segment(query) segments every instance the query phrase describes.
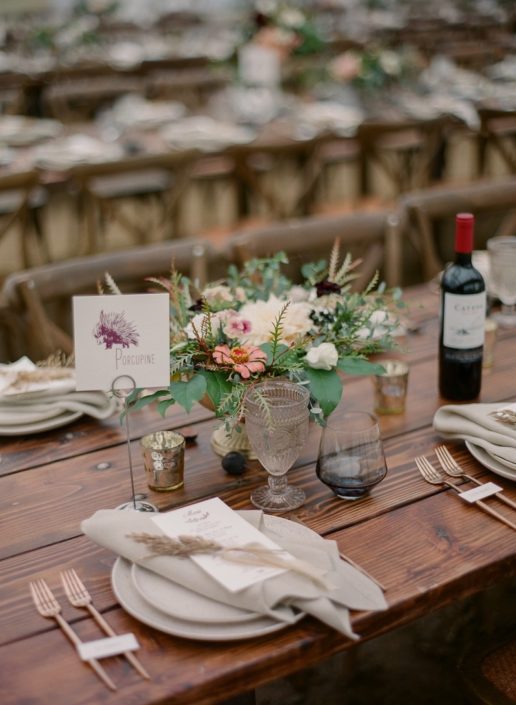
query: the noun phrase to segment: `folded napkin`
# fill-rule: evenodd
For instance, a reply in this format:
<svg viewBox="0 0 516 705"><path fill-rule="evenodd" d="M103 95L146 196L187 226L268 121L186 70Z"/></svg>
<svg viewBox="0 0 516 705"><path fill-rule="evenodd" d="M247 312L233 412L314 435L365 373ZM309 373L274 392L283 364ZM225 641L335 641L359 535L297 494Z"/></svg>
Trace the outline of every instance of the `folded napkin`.
<svg viewBox="0 0 516 705"><path fill-rule="evenodd" d="M509 408L516 412L516 404L497 403L485 404L480 403L460 405L446 405L440 408L434 416L433 423L434 430L445 439L462 439L482 448L499 462L512 469L516 469L516 423L503 423L491 414L502 409Z"/></svg>
<svg viewBox="0 0 516 705"><path fill-rule="evenodd" d="M172 556L150 556L148 548L127 537L132 533L163 534L150 516L143 513L114 510L100 510L81 524L82 531L95 542L123 557L189 589L217 601L261 614L286 623L294 622L294 612L290 608L296 608L315 617L352 639L358 638L351 628L348 609L367 610L384 610L387 606L382 591L367 577L340 559L336 542L325 540L313 532L313 537L306 532L279 533L266 526L262 511L240 512L242 517L295 557L309 563L324 572L329 586L326 590L304 575L288 571L236 592L230 592L190 559Z"/></svg>
<svg viewBox="0 0 516 705"><path fill-rule="evenodd" d="M38 367L24 356L14 363L0 366L0 426L16 426L44 421L66 414L82 413L98 419L105 419L112 415L117 407L116 399L108 397L104 392L98 391L76 392L75 370L71 368L54 368Z"/></svg>
<svg viewBox="0 0 516 705"><path fill-rule="evenodd" d="M0 425L4 426L34 423L57 417L66 412L79 412L100 419L109 418L117 408L116 399L108 397L104 392L91 391L93 392L72 392L65 394L52 396L23 398L15 400L8 397L0 402Z"/></svg>

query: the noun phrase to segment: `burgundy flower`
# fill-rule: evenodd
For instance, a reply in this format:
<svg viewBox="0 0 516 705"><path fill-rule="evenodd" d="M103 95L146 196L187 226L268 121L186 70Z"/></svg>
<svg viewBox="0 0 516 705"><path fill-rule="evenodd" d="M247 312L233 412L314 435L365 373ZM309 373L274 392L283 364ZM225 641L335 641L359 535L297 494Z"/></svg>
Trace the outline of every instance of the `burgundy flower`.
<svg viewBox="0 0 516 705"><path fill-rule="evenodd" d="M333 293L341 293L341 286L334 282L328 280L324 280L317 283L316 288L317 297L324 296Z"/></svg>

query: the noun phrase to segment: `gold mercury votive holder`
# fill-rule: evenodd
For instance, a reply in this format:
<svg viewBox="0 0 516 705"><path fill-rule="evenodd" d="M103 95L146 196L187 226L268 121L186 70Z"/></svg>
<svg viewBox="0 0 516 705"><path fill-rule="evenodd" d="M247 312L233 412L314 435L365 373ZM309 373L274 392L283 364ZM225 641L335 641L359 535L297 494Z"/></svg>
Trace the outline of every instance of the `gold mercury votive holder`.
<svg viewBox="0 0 516 705"><path fill-rule="evenodd" d="M159 431L141 437L140 443L143 450L144 463L148 487L152 490L160 492L172 491L181 488L184 484L184 461L185 439L181 434L173 431Z"/></svg>
<svg viewBox="0 0 516 705"><path fill-rule="evenodd" d="M385 369L385 373L381 374L375 375L373 379L375 394L375 412L380 415L399 414L404 413L407 392L409 368L407 363L397 360L383 360L379 362Z"/></svg>

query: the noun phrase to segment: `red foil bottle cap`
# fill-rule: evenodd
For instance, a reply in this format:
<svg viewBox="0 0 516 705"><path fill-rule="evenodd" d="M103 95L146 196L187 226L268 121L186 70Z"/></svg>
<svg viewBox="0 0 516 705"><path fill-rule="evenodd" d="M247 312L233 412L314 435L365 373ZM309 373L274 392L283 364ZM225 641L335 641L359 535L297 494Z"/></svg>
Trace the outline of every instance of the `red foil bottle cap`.
<svg viewBox="0 0 516 705"><path fill-rule="evenodd" d="M460 213L456 215L456 227L455 250L458 253L471 253L473 248L473 239L474 215L470 213Z"/></svg>

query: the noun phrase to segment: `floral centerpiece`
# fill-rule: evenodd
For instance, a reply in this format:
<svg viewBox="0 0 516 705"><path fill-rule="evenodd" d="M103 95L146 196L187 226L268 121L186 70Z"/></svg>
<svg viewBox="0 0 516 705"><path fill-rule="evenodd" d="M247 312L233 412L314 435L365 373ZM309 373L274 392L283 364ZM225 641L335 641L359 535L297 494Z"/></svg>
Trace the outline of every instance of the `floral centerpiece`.
<svg viewBox="0 0 516 705"><path fill-rule="evenodd" d="M296 3L287 3L275 0L256 0L252 14L252 20L248 29L246 41L251 40L275 50L282 59L292 54L303 55L318 53L324 46L324 41L320 35L310 15Z"/></svg>
<svg viewBox="0 0 516 705"><path fill-rule="evenodd" d="M171 380L168 388L154 391L135 390L128 400L130 408L138 408L155 401L162 415L175 402L190 411L195 402L200 402L213 409L217 416L224 419L226 432L235 427L242 418L246 394L254 384L272 378L286 378L309 388L311 417L322 425L339 403L343 389L341 373L362 375L379 372L380 366L369 361L368 356L391 346L397 321L392 309L402 305L398 289L387 293L376 277L362 293L351 292L351 284L356 275L356 264L348 254L341 262L339 245L336 241L329 261L305 265L302 269L303 284L294 284L282 274L282 265L288 262L283 252L271 258L250 260L241 271L230 265L226 280L209 284L201 293L194 292L188 278L174 271L168 280L151 278L153 283L166 288L170 295L170 328Z"/></svg>

